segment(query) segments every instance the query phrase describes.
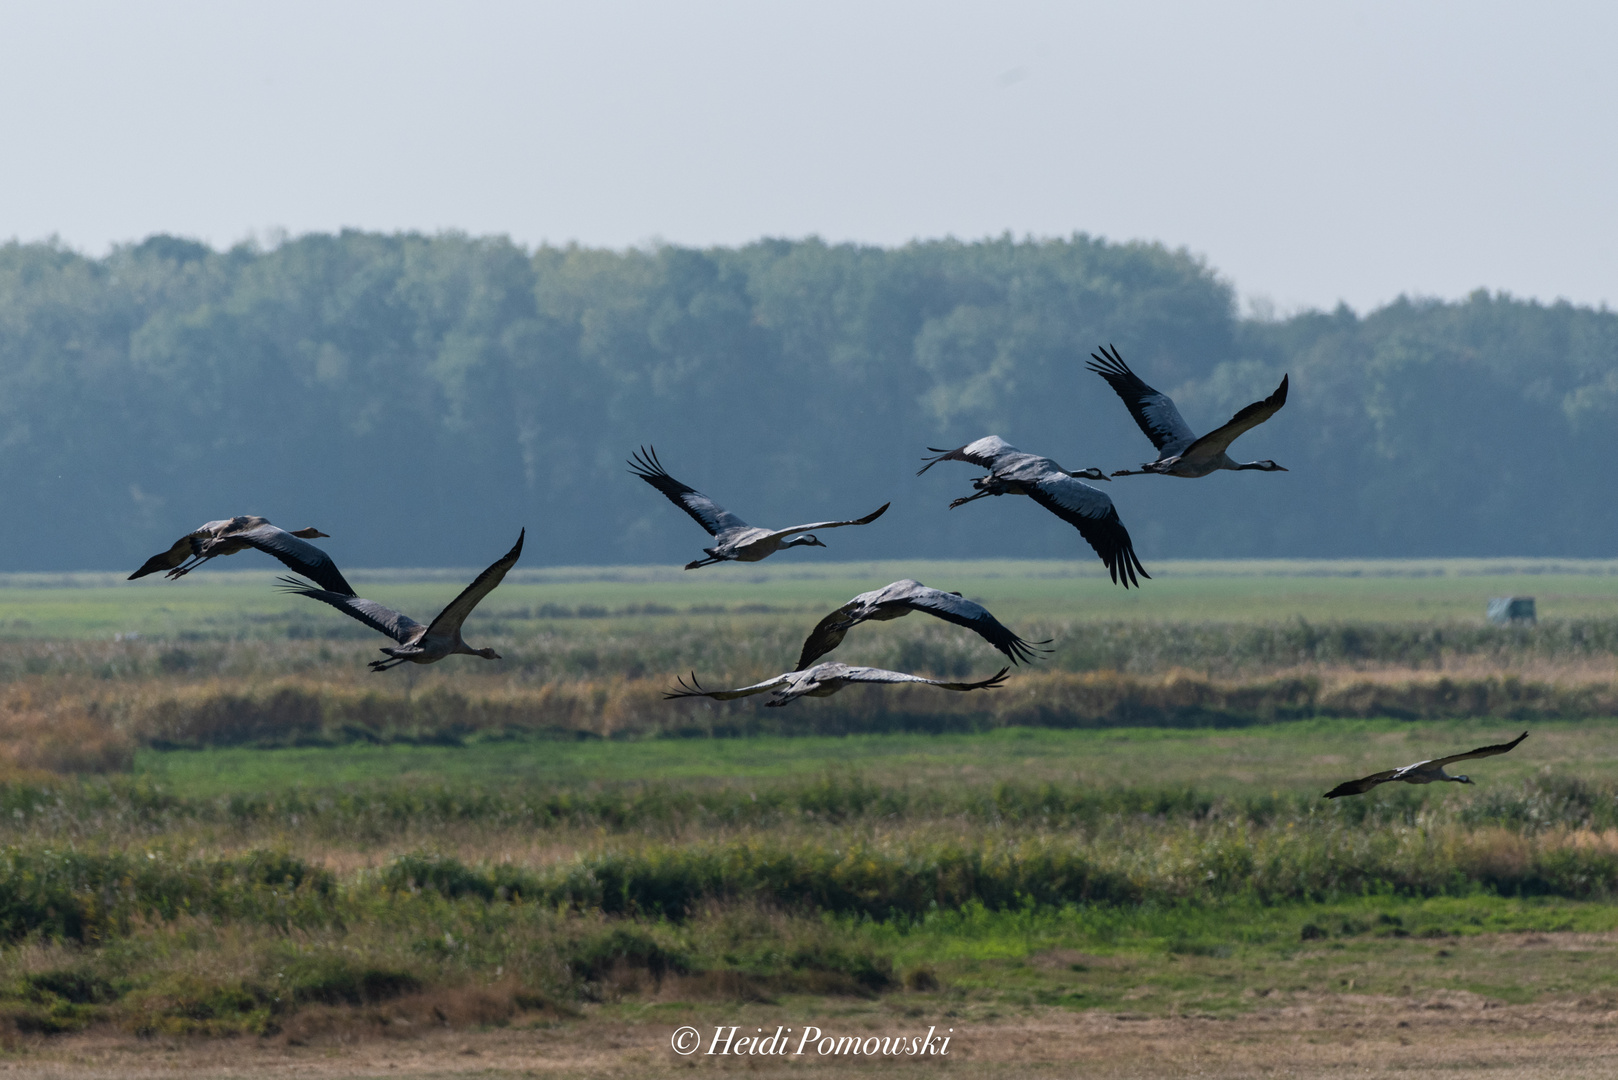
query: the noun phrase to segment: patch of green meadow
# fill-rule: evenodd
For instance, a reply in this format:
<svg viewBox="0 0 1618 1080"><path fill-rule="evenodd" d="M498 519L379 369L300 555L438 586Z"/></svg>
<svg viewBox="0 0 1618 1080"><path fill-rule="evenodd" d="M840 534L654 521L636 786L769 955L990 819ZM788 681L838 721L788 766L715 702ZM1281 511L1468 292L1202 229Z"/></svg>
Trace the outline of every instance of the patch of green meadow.
<svg viewBox="0 0 1618 1080"><path fill-rule="evenodd" d="M788 555L761 565L723 565L689 573L672 567L517 568L468 625L519 623L560 627L581 621L641 625L647 620L705 620L745 626L784 615L814 620L858 593L907 576L981 600L1004 620L1156 621L1258 623L1301 619L1313 622L1453 622L1480 625L1489 596L1534 594L1543 619L1606 618L1618 599L1618 563L1608 560L1501 559L1166 561L1150 567L1154 577L1137 590L1119 589L1093 560L814 562ZM153 577L130 583L117 573L0 575L0 638L101 638L132 634L165 639L316 636L343 624L343 616L274 590L275 570L244 570L213 565L173 583ZM347 574L363 594L422 617L440 609L476 571L470 570L355 570Z"/></svg>
<svg viewBox="0 0 1618 1080"><path fill-rule="evenodd" d="M979 732L682 738L590 738L428 725L377 745L370 730L324 744L136 750L126 773L16 779L1 786L0 1028L47 1033L107 1022L146 1034L292 1033L310 1011L351 1009L356 1024L495 1024L598 1005L630 1012L674 995L702 1001L817 1000L835 1009L920 1007L973 1018L1053 1006L1131 1014L1224 1013L1337 994L1428 996L1463 991L1506 1003L1616 992L1618 720L1464 718L1303 720L1234 727L1004 728ZM782 560L780 566L517 571L467 627L507 655L504 665L448 662L419 675L348 683L359 706L387 712L396 695L430 709L478 685L655 678L696 665L708 679L777 665L819 616L855 593L907 575L984 600L1006 621L1059 637L1050 666L1074 670L1259 670L1302 662L1429 664L1451 656L1555 655L1601 666L1614 655L1615 566L1550 560L1161 564L1141 591L1116 589L1083 563L819 564ZM177 584L79 576L0 580L0 669L22 699L52 685L131 686L128 705L85 712L84 724L118 725L170 691L226 716L276 679L330 680L373 655L365 629L268 587L272 574L208 569ZM938 671L995 662L970 635L915 618L851 634L859 660ZM1399 786L1328 804L1319 794L1343 778L1512 737L1526 726L1533 736L1511 755L1467 764L1476 785ZM458 572L355 572L362 593L429 615L465 582ZM1516 592L1537 595L1545 624L1536 631L1483 629L1483 600ZM804 702L774 713L789 722L829 703ZM288 708L315 709L316 697L286 692Z"/></svg>
<svg viewBox="0 0 1618 1080"><path fill-rule="evenodd" d="M1519 899L1477 894L1460 897L1365 896L1313 904L1261 906L1247 904L1092 906L994 911L975 905L908 923L847 920L847 932L890 956L902 973L926 968L959 997L985 1003L1123 1009L1150 1015L1235 1011L1282 1005L1300 996L1348 993L1409 997L1459 990L1508 1004L1561 996L1618 993L1618 905L1551 899Z"/></svg>
<svg viewBox="0 0 1618 1080"><path fill-rule="evenodd" d="M1439 785L1428 792L1437 799L1468 799L1489 786L1509 786L1548 772L1594 782L1618 779L1618 720L1515 722L1489 718L1411 722L1384 718L1363 721L1314 719L1241 728L1002 729L978 733L911 734L644 740L500 739L468 741L465 745L364 744L279 749L215 748L193 751L140 751L135 761L134 775L189 796L201 797L303 786L311 788L429 780L453 784L582 786L644 782L729 784L854 775L879 786L1048 782L1098 786L1189 787L1213 795L1324 791L1343 779L1508 738L1527 727L1534 734L1514 753L1472 766L1481 786Z"/></svg>
<svg viewBox="0 0 1618 1080"><path fill-rule="evenodd" d="M1478 734L1463 724L1413 725L1384 721L1208 731L994 732L976 736L558 742L146 753L135 776L6 784L0 794L0 931L0 1027L41 1034L106 1023L144 1034L299 1034L308 1017L338 1011L357 1029L442 1022L473 1026L565 1017L594 1002L629 1015L654 1000L816 1002L816 1010L918 1008L974 1020L1054 1006L1135 1015L1222 1014L1345 993L1425 997L1463 991L1506 1003L1614 993L1618 852L1599 836L1614 829L1618 788L1589 764L1611 726L1541 725L1535 736L1568 756L1569 777L1548 776L1538 759L1508 780L1492 760L1487 785L1381 789L1369 798L1326 803L1297 777L1266 791L1245 778L1259 759L1278 769L1314 750ZM1061 758L1054 781L1031 778L1029 761ZM1105 779L1075 781L1081 763Z"/></svg>

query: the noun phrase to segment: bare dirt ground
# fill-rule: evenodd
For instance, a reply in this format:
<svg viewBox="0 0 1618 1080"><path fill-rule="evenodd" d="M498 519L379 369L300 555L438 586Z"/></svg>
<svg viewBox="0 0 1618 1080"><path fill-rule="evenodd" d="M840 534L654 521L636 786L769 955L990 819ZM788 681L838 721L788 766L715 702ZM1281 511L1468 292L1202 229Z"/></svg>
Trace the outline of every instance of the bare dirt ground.
<svg viewBox="0 0 1618 1080"><path fill-rule="evenodd" d="M317 1040L298 1047L281 1038L176 1041L100 1033L17 1044L0 1058L0 1077L166 1078L495 1077L583 1078L685 1076L720 1070L751 1076L924 1076L933 1071L949 1077L1256 1077L1319 1078L1456 1076L1561 1080L1618 1076L1618 1009L1608 999L1504 1006L1464 992L1418 999L1344 995L1228 1017L1142 1017L1099 1011L1040 1010L986 1024L924 1017L901 1024L897 1030L956 1027L947 1057L834 1059L815 1056L759 1058L679 1057L668 1048L672 1031L688 1018L707 1037L724 1014L651 1022L591 1017L540 1027L466 1032L438 1031L403 1039ZM819 1021L826 1030L868 1035L869 1021L851 1017ZM764 1014L749 1010L748 1025L768 1023ZM895 1032L891 1016L876 1033Z"/></svg>

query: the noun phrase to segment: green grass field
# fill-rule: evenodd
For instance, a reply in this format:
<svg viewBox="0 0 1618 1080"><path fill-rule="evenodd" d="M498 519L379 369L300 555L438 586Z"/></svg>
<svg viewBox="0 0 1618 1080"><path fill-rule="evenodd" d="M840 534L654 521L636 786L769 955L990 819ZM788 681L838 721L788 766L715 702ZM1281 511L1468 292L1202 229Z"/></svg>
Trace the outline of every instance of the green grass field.
<svg viewBox="0 0 1618 1080"><path fill-rule="evenodd" d="M497 1004L473 1025L600 1015L663 1022L711 1011L705 1003L764 1001L816 1015L882 1017L899 1008L989 1025L1042 1009L1127 1011L1133 1017L1228 1016L1337 998L1473 994L1508 1006L1614 993L1617 873L1618 723L1539 723L1517 752L1472 766L1476 785L1384 788L1361 799L1325 804L1318 793L1341 778L1510 735L1497 721L1307 722L1233 731L999 731L974 735L656 740L644 742L475 741L469 745L141 752L131 774L0 789L0 929L22 947L0 951L0 1019L30 1031L71 1031L102 1024L167 1035L306 1032L301 1003L327 1008L324 1031L359 1038L377 1021L412 1023L433 1007L447 1017L472 988ZM1580 951L1534 946L1529 935L1568 935ZM331 1020L329 1002L365 1006Z"/></svg>
<svg viewBox="0 0 1618 1080"><path fill-rule="evenodd" d="M499 644L502 663L456 658L401 678L367 675L373 635L322 606L274 592L271 572L201 572L177 584L81 575L0 578L0 671L13 773L0 794L0 1045L88 1030L173 1038L241 1034L335 1046L429 1028L583 1030L600 1021L661 1028L731 1015L1001 1025L1052 1012L1128 1018L1219 1017L1457 998L1541 1010L1618 995L1618 721L1596 708L1614 662L1618 563L1529 560L1160 564L1140 591L1114 587L1088 563L780 563L758 567L519 570L482 606L467 636ZM1085 671L1151 682L1239 676L1229 695L1258 694L1275 670L1323 678L1405 666L1430 680L1458 656L1522 721L1455 708L1464 687L1388 697L1447 719L1244 719L1230 727L1050 726L930 733L674 738L653 723L586 738L588 724L552 722L568 708L665 716L659 682L696 665L708 677L770 669L815 621L852 595L906 575L966 593L1011 624L1050 632L1057 653L993 699L1012 707L1045 686L1055 709ZM971 634L917 617L851 633L848 658L977 670L997 661ZM1511 737L1532 731L1514 753L1469 765L1475 784L1387 788L1329 803L1320 794L1342 779ZM362 593L424 617L455 595L466 573L355 572ZM767 711L790 727L843 709L852 722L882 721L897 699L876 691ZM1483 632L1488 596L1536 596L1539 630ZM1577 674L1562 706L1494 678L1512 664L1513 680ZM101 774L71 775L77 743L106 742ZM27 742L56 739L57 758L29 757ZM264 739L232 745L249 712Z"/></svg>
<svg viewBox="0 0 1618 1080"><path fill-rule="evenodd" d="M497 788L513 784L570 789L606 784L757 784L855 775L877 785L1060 783L1087 786L1185 787L1220 795L1260 792L1317 793L1342 779L1515 736L1522 728L1501 720L1436 722L1314 720L1238 730L1138 728L1071 731L1019 728L976 734L618 741L474 741L463 747L397 744L285 749L219 749L139 753L134 772L193 798L233 793L429 781ZM1535 722L1532 738L1515 753L1487 763L1488 784L1507 788L1549 771L1595 783L1618 782L1618 721Z"/></svg>
<svg viewBox="0 0 1618 1080"><path fill-rule="evenodd" d="M720 566L689 572L662 567L517 569L473 620L553 622L546 610L643 621L709 615L794 615L812 621L860 592L906 576L978 599L1005 619L1268 622L1285 620L1402 622L1451 621L1480 625L1490 596L1534 595L1543 619L1606 617L1618 607L1618 562L1603 560L1497 559L1166 562L1150 567L1155 578L1133 591L1109 583L1097 563L1056 561L819 563L778 561L781 565ZM151 578L129 583L116 574L10 575L0 576L0 638L106 638L131 633L164 638L188 636L283 637L292 627L306 633L341 624L341 615L274 591L274 572L210 567L174 584ZM446 603L475 571L356 571L349 575L364 594L424 618Z"/></svg>

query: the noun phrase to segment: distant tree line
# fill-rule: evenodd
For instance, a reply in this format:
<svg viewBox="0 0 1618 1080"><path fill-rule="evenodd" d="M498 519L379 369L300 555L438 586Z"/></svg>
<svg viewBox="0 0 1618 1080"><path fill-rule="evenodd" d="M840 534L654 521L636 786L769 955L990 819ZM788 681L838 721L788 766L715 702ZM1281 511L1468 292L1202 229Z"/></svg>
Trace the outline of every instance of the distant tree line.
<svg viewBox="0 0 1618 1080"><path fill-rule="evenodd" d="M130 568L202 520L251 511L287 527L317 524L344 566L479 566L505 551L520 524L530 529L525 564L686 562L706 539L696 525L623 468L631 449L653 443L671 473L762 525L862 514L891 499L895 507L876 525L826 534L829 549L779 559L1090 555L1075 531L1022 499L987 500L947 512L974 474L964 465L913 475L927 446L952 447L990 433L1074 467L1131 468L1154 455L1114 394L1081 363L1096 346L1112 342L1143 378L1173 395L1194 427L1212 427L1291 373L1289 406L1237 445L1243 457L1273 457L1291 473L1120 479L1109 487L1144 559L1214 556L1612 555L1618 516L1614 454L1618 415L1618 315L1479 292L1459 302L1401 300L1361 317L1346 308L1269 320L1239 317L1232 288L1198 258L1157 245L1090 239L918 243L895 249L768 239L736 249L524 249L503 239L347 232L224 251L162 235L94 259L53 244L0 245L0 570Z"/></svg>

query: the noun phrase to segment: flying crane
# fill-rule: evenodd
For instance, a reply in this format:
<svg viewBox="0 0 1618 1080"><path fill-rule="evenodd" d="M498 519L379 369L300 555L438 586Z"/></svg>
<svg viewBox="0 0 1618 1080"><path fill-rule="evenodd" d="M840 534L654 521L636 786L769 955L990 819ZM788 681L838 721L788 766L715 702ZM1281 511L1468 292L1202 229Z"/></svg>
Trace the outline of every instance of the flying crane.
<svg viewBox="0 0 1618 1080"><path fill-rule="evenodd" d="M426 626L373 600L308 587L304 582L285 577L280 579L284 591L307 596L327 604L395 640L398 646L380 648L391 659L372 661L369 665L372 671L383 671L402 663L428 664L455 654L473 655L492 660L502 658L493 648L473 649L462 640L461 626L472 611L502 580L521 555L525 534L523 528L516 543L509 552L487 568Z"/></svg>
<svg viewBox="0 0 1618 1080"><path fill-rule="evenodd" d="M170 580L180 578L213 558L230 555L251 548L270 554L290 569L318 583L326 590L352 596L354 592L328 554L305 540L329 536L313 527L290 531L278 528L261 516L243 515L209 522L177 540L170 548L150 558L127 579L134 580L162 570Z"/></svg>
<svg viewBox="0 0 1618 1080"><path fill-rule="evenodd" d="M1113 471L1112 476L1151 474L1198 478L1219 470L1289 471L1270 460L1239 463L1230 458L1226 450L1237 437L1272 417L1287 402L1288 378L1285 374L1278 388L1269 397L1244 407L1224 425L1198 438L1181 415L1171 398L1147 385L1124 362L1114 346L1109 353L1105 346L1099 355L1094 353L1088 367L1106 380L1121 397L1137 424L1158 450L1158 458L1136 470Z"/></svg>
<svg viewBox="0 0 1618 1080"><path fill-rule="evenodd" d="M1324 795L1328 799L1363 793L1383 783L1398 781L1413 784L1424 784L1447 781L1468 784L1475 783L1466 775L1449 775L1444 769L1445 765L1464 760L1498 755L1511 751L1530 734L1526 731L1510 742L1478 748L1467 752L1415 763L1401 768L1392 769L1340 784Z"/></svg>
<svg viewBox="0 0 1618 1080"><path fill-rule="evenodd" d="M856 683L914 683L936 686L946 690L967 691L997 687L1003 683L1010 668L1004 668L989 678L971 682L948 682L877 668L852 666L838 662L826 662L804 670L784 673L759 683L733 690L709 691L701 689L693 671L690 684L680 677L679 689L665 692L665 699L702 696L718 700L730 700L774 690L772 698L764 704L769 707L781 707L803 696L824 697Z"/></svg>
<svg viewBox="0 0 1618 1080"><path fill-rule="evenodd" d="M819 529L868 524L881 516L891 504L885 503L875 511L856 520L823 521L774 530L751 526L707 496L676 480L661 466L653 448L642 447L629 462L632 474L646 481L694 519L717 540L714 546L703 549L708 557L685 564L687 570L724 561L757 562L781 549L800 546L827 546L812 535L799 535L789 541L785 538Z"/></svg>
<svg viewBox="0 0 1618 1080"><path fill-rule="evenodd" d="M1023 494L1074 526L1107 566L1112 580L1127 587L1139 584L1136 576L1150 578L1135 555L1130 537L1107 494L1080 480L1108 478L1101 470L1093 467L1076 473L1064 470L1053 460L1020 451L997 436L988 436L951 451L928 448L939 456L928 460L916 475L922 474L940 461L964 461L990 470L987 475L971 481L978 494L956 499L950 505L950 510L988 495Z"/></svg>

